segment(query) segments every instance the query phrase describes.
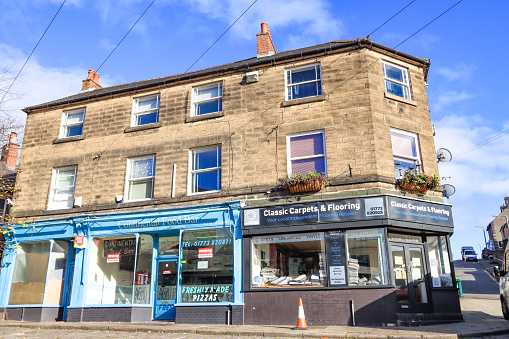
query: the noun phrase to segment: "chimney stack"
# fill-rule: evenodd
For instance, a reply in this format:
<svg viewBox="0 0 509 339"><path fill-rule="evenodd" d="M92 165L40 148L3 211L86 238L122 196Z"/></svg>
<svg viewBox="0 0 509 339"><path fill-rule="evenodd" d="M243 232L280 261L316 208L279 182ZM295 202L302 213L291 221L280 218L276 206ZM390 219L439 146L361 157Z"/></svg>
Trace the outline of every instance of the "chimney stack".
<svg viewBox="0 0 509 339"><path fill-rule="evenodd" d="M99 74L94 72L94 70L89 70L87 79L83 80L82 83L82 90L80 91L86 91L98 89L101 89L102 87L99 83Z"/></svg>
<svg viewBox="0 0 509 339"><path fill-rule="evenodd" d="M10 133L8 144L3 146L0 161L1 161L5 163L7 167L14 169L16 166L18 156L19 146L16 142L17 137L17 133L13 132Z"/></svg>
<svg viewBox="0 0 509 339"><path fill-rule="evenodd" d="M268 28L268 27L267 23L263 22L261 25L261 33L257 34L257 57L260 57L272 55L276 53L272 40L272 37Z"/></svg>

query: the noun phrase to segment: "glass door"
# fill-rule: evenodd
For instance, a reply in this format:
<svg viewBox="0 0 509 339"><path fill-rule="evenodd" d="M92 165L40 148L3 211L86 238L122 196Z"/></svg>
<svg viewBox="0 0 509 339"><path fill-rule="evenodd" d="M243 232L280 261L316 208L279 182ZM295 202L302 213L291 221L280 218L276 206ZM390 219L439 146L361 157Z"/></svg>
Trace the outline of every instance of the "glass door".
<svg viewBox="0 0 509 339"><path fill-rule="evenodd" d="M175 319L175 313L176 315L175 307L177 292L178 268L177 259L162 259L157 261L157 283L155 291L155 296L154 319L163 320L171 320Z"/></svg>
<svg viewBox="0 0 509 339"><path fill-rule="evenodd" d="M426 277L426 271L424 257L424 250L422 245L412 244L391 244L392 259L397 302L398 312L407 312L412 313L419 312L431 312L431 307L428 298L428 289Z"/></svg>

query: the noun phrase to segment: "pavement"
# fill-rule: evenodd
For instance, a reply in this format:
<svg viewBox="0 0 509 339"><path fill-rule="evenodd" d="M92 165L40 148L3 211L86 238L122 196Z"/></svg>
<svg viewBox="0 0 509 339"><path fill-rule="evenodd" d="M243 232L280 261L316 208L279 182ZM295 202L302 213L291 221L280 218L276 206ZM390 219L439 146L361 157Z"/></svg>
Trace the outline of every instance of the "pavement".
<svg viewBox="0 0 509 339"><path fill-rule="evenodd" d="M107 331L107 337L117 336L126 338L131 336L132 332L158 334L183 334L182 338L192 337L197 338L201 336L228 338L235 336L254 338L268 337L319 338L323 339L342 338L458 338L484 338L488 337L509 338L509 322L503 319L498 295L482 293L470 293L464 292L464 298L460 298L462 311L465 321L457 323L432 325L413 327L381 327L351 326L321 326L311 327L307 330L293 330L291 326L274 326L268 325L260 326L246 325L230 326L226 325L192 324L177 324L169 322L127 323L112 323L90 322L78 323L56 322L34 322L0 321L0 330L8 328L66 330L71 331L84 330L83 337L87 337L86 333L101 331ZM496 283L497 279L492 276L493 266L488 260L481 260L464 269L456 268L456 275L463 280L468 281L469 277L469 270L484 271L489 277L489 284Z"/></svg>

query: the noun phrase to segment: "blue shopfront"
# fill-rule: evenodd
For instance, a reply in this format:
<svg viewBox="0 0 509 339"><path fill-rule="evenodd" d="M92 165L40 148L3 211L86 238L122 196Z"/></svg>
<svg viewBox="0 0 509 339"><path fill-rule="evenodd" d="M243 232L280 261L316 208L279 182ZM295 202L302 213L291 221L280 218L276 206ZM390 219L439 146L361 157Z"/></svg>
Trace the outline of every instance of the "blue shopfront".
<svg viewBox="0 0 509 339"><path fill-rule="evenodd" d="M118 321L127 322L157 320L174 320L178 323L202 323L241 324L243 311L242 276L242 238L240 224L240 202L169 209L145 210L104 214L86 215L34 222L22 227L16 227L7 239L0 279L0 306L9 319L31 321Z"/></svg>

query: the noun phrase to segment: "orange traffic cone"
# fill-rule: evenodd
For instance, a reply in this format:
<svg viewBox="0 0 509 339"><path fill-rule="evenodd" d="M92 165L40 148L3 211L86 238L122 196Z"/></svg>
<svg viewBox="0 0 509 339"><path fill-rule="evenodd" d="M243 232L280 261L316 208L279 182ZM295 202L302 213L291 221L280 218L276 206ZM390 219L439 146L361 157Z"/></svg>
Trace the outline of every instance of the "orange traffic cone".
<svg viewBox="0 0 509 339"><path fill-rule="evenodd" d="M298 319L297 326L294 328L292 329L299 330L306 330L308 329L305 317L303 305L302 298L299 298L298 315Z"/></svg>

